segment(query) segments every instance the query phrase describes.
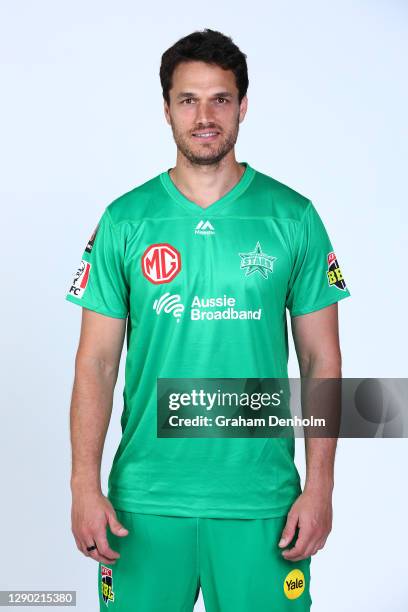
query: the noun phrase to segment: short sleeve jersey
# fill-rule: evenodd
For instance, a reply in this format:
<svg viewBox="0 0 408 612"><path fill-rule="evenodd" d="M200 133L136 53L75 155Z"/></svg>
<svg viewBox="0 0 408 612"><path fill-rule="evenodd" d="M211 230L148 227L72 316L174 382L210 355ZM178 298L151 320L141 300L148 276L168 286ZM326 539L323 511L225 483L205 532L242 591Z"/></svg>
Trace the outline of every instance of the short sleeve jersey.
<svg viewBox="0 0 408 612"><path fill-rule="evenodd" d="M127 319L127 346L121 422L122 436L114 458L108 481L108 496L115 508L131 512L219 518L264 518L285 516L301 491L300 478L294 460L294 438L286 438L163 438L157 436L157 409L156 386L157 378L287 378L288 348L287 309L293 318L321 309L350 296L331 242L320 216L310 200L284 184L242 162L244 172L235 186L206 209L188 199L174 184L167 170L114 200L105 209L88 241L66 297L71 302L106 316Z"/></svg>

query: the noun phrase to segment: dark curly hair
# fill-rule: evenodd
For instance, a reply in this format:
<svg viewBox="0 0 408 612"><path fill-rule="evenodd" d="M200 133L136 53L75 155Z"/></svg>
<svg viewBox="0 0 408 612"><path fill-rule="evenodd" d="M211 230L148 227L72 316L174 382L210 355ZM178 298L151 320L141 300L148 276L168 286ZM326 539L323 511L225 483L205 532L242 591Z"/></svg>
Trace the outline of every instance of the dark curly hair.
<svg viewBox="0 0 408 612"><path fill-rule="evenodd" d="M164 52L161 59L160 72L160 78L164 100L170 105L169 91L172 86L172 74L179 63L189 61L201 61L219 66L234 73L240 102L247 92L249 82L246 59L246 55L233 43L232 38L225 35L220 32L206 28L202 31L196 31L180 39L171 47Z"/></svg>

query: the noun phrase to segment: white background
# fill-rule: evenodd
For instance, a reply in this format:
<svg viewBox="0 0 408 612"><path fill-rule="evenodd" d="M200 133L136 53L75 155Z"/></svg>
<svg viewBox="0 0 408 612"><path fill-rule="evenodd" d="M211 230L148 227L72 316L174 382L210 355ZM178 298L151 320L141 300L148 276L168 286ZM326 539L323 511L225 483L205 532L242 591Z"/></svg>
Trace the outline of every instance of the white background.
<svg viewBox="0 0 408 612"><path fill-rule="evenodd" d="M407 5L402 1L216 2L195 3L137 2L16 0L2 3L0 16L1 74L1 195L3 267L2 416L1 438L2 532L1 589L76 589L79 612L97 611L97 564L78 553L70 529L70 455L68 429L69 405L81 312L63 299L94 225L109 201L174 164L176 147L165 119L158 73L162 53L180 37L206 26L230 35L249 59L249 109L236 146L237 161L245 161L312 199L327 228L353 297L339 304L344 377L403 377L407 375L406 345L407 271L406 243L407 101ZM407 440L340 440L337 456L333 530L324 549L311 559L313 612L406 610L408 593L406 576ZM123 361L104 458L104 483L119 440ZM304 477L303 440L297 440L297 464ZM293 345L289 375L298 376ZM204 610L201 597L195 610Z"/></svg>

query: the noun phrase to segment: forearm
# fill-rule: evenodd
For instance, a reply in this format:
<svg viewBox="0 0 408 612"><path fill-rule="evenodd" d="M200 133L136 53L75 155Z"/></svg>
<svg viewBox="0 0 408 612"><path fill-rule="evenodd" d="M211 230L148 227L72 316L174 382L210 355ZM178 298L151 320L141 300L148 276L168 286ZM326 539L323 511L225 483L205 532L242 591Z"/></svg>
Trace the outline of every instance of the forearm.
<svg viewBox="0 0 408 612"><path fill-rule="evenodd" d="M77 356L75 364L75 376L72 394L70 417L72 460L71 489L73 493L81 490L101 492L100 470L103 448L112 410L113 394L117 376L117 370L91 357Z"/></svg>
<svg viewBox="0 0 408 612"><path fill-rule="evenodd" d="M308 438L306 441L306 476L304 490L330 494L332 493L334 485L334 463L337 439L335 438Z"/></svg>
<svg viewBox="0 0 408 612"><path fill-rule="evenodd" d="M305 436L306 460L306 477L304 490L313 492L320 495L325 494L331 495L334 485L334 465L337 442L337 438L324 438ZM319 360L312 360L308 369L302 371L302 376L313 379L326 378L332 378L337 379L341 378L341 356L329 362L325 359Z"/></svg>

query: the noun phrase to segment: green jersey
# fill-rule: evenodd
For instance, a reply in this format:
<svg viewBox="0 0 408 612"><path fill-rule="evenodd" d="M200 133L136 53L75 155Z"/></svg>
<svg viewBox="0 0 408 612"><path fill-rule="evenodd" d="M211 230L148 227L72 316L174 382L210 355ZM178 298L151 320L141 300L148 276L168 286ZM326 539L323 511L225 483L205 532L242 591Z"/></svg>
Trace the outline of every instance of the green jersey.
<svg viewBox="0 0 408 612"><path fill-rule="evenodd" d="M294 438L162 438L157 436L157 378L287 378L288 346L287 315L297 316L321 309L350 295L326 230L312 202L286 185L242 162L244 172L237 184L221 198L204 209L182 194L165 171L114 200L105 209L87 245L66 297L71 302L110 317L127 318L125 385L123 392L122 437L114 458L108 481L108 496L115 508L138 513L221 518L268 518L284 516L301 491L299 474L294 462Z"/></svg>

